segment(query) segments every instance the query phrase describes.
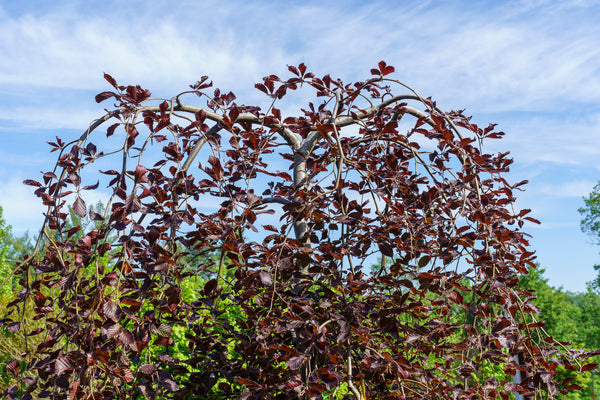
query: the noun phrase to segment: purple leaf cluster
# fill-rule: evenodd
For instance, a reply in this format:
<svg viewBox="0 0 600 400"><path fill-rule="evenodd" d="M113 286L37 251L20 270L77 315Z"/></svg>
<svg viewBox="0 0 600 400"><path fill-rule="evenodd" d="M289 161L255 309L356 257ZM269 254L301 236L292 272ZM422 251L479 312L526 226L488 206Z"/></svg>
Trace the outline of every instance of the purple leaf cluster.
<svg viewBox="0 0 600 400"><path fill-rule="evenodd" d="M96 101L114 103L79 139L69 143L58 138L49 145L59 156L54 170L44 173L42 181L27 180L48 209L37 253L18 266L21 288L0 321L11 332L21 331L41 339L23 354L25 379L7 391L6 398L100 399L163 398L315 399L327 397L395 399L509 398L509 393L557 395L569 389L568 382L556 382L557 367L575 370L595 368L593 364L579 365L586 354L572 352L546 334L528 293L518 288L518 277L534 265L534 254L522 229L530 210L515 210L515 195L526 182L510 183L504 178L512 162L507 153L489 154L484 143L504 136L493 125L479 127L460 111L445 112L390 76L395 69L381 61L365 81L348 83L328 75L319 78L303 65L289 67L290 79L269 75L255 86L270 99L267 107L241 105L233 93L213 89L206 76L173 99L151 100L150 92L137 86L122 86L105 74L113 90L97 94ZM109 198L105 215L87 210L86 192L100 188ZM20 319L20 309L31 306L46 328L32 332ZM314 93L314 98L293 115L294 101L285 103L294 91ZM92 229L67 226L70 206L75 214L98 222ZM204 276L191 299L184 290L187 281ZM15 375L22 374L15 359L6 366ZM483 365L495 367L494 375L485 374ZM110 123L105 135L98 129L104 122Z"/></svg>

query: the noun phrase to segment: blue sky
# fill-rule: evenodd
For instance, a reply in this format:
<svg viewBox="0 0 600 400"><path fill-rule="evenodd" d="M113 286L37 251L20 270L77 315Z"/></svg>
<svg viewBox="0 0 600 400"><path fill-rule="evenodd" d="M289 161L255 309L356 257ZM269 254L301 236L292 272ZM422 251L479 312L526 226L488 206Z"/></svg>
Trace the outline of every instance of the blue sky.
<svg viewBox="0 0 600 400"><path fill-rule="evenodd" d="M412 86L423 96L432 96L444 110L465 108L477 124L496 123L508 136L488 147L489 151L510 151L515 160L509 181L530 180L525 192L518 194L518 207L530 208L543 225L528 227L533 248L552 285L580 291L596 275L592 265L600 263L599 248L580 232L578 208L600 177L600 45L600 1L571 0L553 1L298 1L278 2L256 1L24 1L0 0L0 194L5 217L15 232L34 231L40 226L42 208L23 181L51 168L55 160L45 142L59 136L66 139L78 136L93 119L103 114L103 106L94 102L95 93L110 89L102 77L105 71L124 84L140 84L157 95L171 97L206 74L223 90L232 90L244 104L264 104L265 98L252 86L270 73L286 75L286 65L306 64L316 74L332 73L347 82L366 78L380 59L396 67L395 77Z"/></svg>

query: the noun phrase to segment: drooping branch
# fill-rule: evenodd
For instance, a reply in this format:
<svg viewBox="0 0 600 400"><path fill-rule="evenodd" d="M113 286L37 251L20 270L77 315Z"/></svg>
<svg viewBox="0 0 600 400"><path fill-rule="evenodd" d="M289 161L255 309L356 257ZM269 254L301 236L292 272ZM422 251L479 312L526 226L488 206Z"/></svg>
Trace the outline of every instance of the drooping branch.
<svg viewBox="0 0 600 400"><path fill-rule="evenodd" d="M197 156L200 151L211 135L217 133L221 128L217 123L205 134L203 134L201 138L198 139L189 154L182 166L181 171L185 173L188 171L192 163Z"/></svg>
<svg viewBox="0 0 600 400"><path fill-rule="evenodd" d="M279 197L267 197L262 199L262 203L266 204L271 203L278 203L284 205L289 204L291 201L287 199Z"/></svg>

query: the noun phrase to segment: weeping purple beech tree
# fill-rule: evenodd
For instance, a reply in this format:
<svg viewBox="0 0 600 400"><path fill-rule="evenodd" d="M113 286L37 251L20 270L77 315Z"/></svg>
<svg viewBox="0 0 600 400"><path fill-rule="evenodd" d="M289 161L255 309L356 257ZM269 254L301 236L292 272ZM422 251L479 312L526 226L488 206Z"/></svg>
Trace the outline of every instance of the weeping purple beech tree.
<svg viewBox="0 0 600 400"><path fill-rule="evenodd" d="M19 379L6 393L7 398L98 399L233 399L343 398L368 399L509 399L509 393L550 398L575 386L556 380L557 367L584 371L596 366L547 335L527 292L518 288L518 276L534 265L534 256L522 227L530 210L514 210L515 193L525 182L511 184L504 178L512 161L507 154L488 154L484 143L504 136L491 125L480 128L460 111L445 112L391 76L395 69L381 61L364 82L346 83L327 75L319 79L302 64L288 67L292 77L286 80L272 74L255 86L270 99L263 107L243 105L233 94L214 89L206 77L171 99L152 99L149 91L136 86L123 86L105 74L112 89L95 97L108 105L104 116L93 122L79 139L69 143L58 138L50 146L59 155L56 166L39 181L27 180L48 208L36 252L16 269L22 287L1 321L9 332L23 331L33 342L20 359L8 362L7 369ZM88 190L108 192L106 213L102 216L86 207ZM92 230L67 224L70 206L76 215L98 221ZM32 307L43 328L30 328L20 317L24 308ZM197 276L205 277L190 297L184 293L185 283Z"/></svg>

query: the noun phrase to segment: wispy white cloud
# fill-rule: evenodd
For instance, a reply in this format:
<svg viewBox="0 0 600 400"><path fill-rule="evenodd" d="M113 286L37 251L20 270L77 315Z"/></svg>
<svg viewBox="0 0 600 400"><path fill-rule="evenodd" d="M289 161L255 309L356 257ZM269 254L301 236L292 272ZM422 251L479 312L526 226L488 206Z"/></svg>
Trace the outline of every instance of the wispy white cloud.
<svg viewBox="0 0 600 400"><path fill-rule="evenodd" d="M560 9L543 2L517 2L507 5L488 3L474 6L411 2L404 4L377 2L351 7L342 7L336 3L308 2L302 5L292 3L274 8L260 2L250 3L185 2L177 5L161 1L149 9L138 2L107 4L105 10L113 13L87 12L70 2L63 2L56 10L18 15L0 14L0 52L4 55L0 61L0 81L6 90L17 87L101 90L107 88L101 74L106 71L123 83L139 83L166 96L183 89L206 73L222 88L245 92L249 103L261 96L252 89L252 84L268 73L285 71L285 64L305 61L319 73L338 72L346 79L362 79L380 58L397 66L397 77L411 84L425 95L433 95L446 108L466 108L473 113L518 110L551 110L568 101L593 102L600 100L600 48L597 44L600 28L591 23L579 23L590 13L587 2L566 2ZM67 121L59 111L41 116L25 108L8 106L0 118L45 120Z"/></svg>
<svg viewBox="0 0 600 400"><path fill-rule="evenodd" d="M573 181L555 184L544 184L540 186L540 192L545 195L555 196L560 197L570 197L581 198L588 195L593 188L596 182L588 180L579 180L577 181Z"/></svg>
<svg viewBox="0 0 600 400"><path fill-rule="evenodd" d="M28 14L12 17L3 16L0 31L1 41L0 48L4 56L0 62L0 84L81 89L99 88L106 84L102 80L102 72L112 73L120 80L150 85L160 89L181 90L204 74L210 74L212 78L225 80L254 78L264 63L260 58L261 43L250 43L232 34L233 29L221 29L217 33L211 24L201 19L189 20L183 25L177 18L188 19L186 12L202 12L198 7L179 9L180 15L137 14L131 6L126 6L111 15L89 14L83 10L70 9L38 15ZM276 50L271 53L271 59L278 58ZM208 14L218 9L213 8Z"/></svg>
<svg viewBox="0 0 600 400"><path fill-rule="evenodd" d="M600 59L600 49L596 46L599 29L574 24L574 17L557 20L542 9L536 17L515 18L505 13L501 6L491 7L488 13L474 15L464 12L454 24L441 31L435 31L427 44L423 43L426 52L421 51L411 57L411 48L406 50L403 59L408 59L407 76L413 71L417 71L417 81L435 96L440 89L443 99L459 105L466 104L470 110L494 112L512 110L546 110L566 101L597 101L600 84L597 66ZM429 20L436 16L447 22L456 16L450 9L447 17L438 16L439 11L433 10ZM421 19L421 23L426 26L427 20Z"/></svg>
<svg viewBox="0 0 600 400"><path fill-rule="evenodd" d="M59 11L2 18L1 42L0 83L77 88L99 88L103 71L112 72L121 79L175 91L203 74L210 74L217 83L252 82L273 69L281 71L286 63L306 60L324 73L339 71L357 78L382 57L398 67L400 77L432 94L473 104L475 108L495 110L519 107L538 108L558 99L598 100L600 81L597 72L600 49L596 44L600 29L596 25L576 23L590 11L572 5L558 15L556 9L543 2L535 6L516 3L509 6L489 3L486 7L411 2L404 4L377 2L355 7L340 7L340 3L308 2L306 6L291 3L274 8L266 3L243 3L190 2L179 5L161 2L151 9L139 10L140 3L132 2L124 7L121 3L108 4L106 10L115 7L113 14L88 13L76 7L62 7Z"/></svg>
<svg viewBox="0 0 600 400"><path fill-rule="evenodd" d="M99 106L97 109L79 109L75 110L71 107L68 108L49 104L47 105L34 107L32 104L28 107L23 105L8 109L0 109L0 120L11 121L19 121L19 128L11 128L12 132L25 130L29 131L33 129L40 130L59 128L68 129L85 130L89 123L103 114L102 110ZM0 130L0 138L2 134Z"/></svg>

